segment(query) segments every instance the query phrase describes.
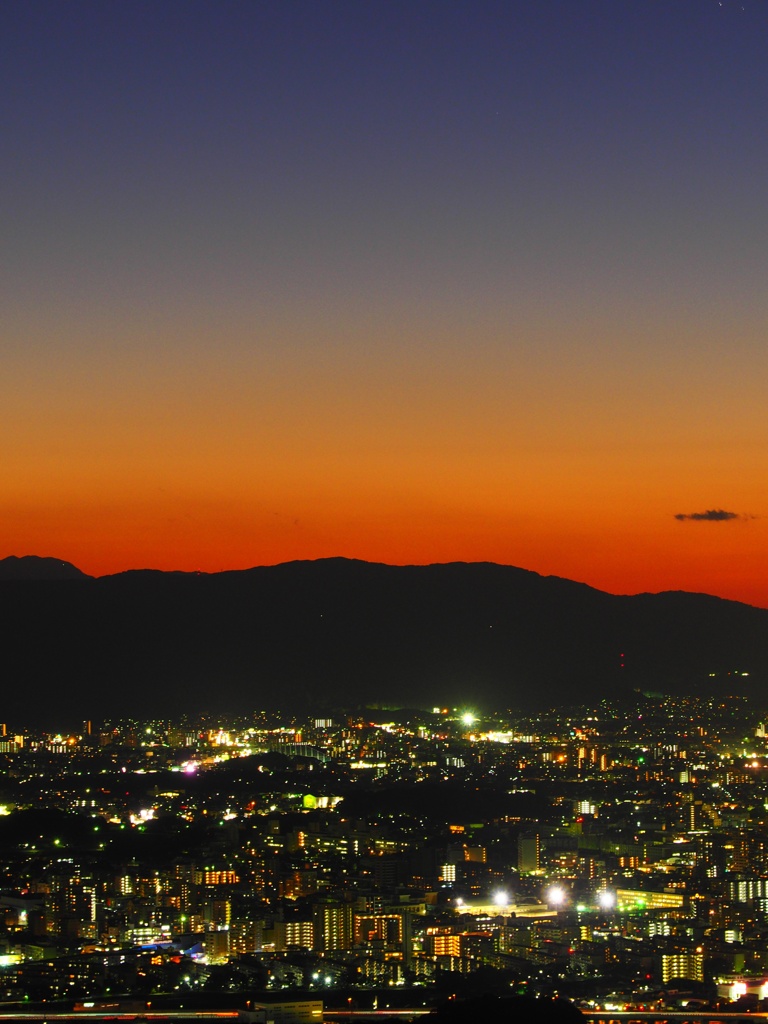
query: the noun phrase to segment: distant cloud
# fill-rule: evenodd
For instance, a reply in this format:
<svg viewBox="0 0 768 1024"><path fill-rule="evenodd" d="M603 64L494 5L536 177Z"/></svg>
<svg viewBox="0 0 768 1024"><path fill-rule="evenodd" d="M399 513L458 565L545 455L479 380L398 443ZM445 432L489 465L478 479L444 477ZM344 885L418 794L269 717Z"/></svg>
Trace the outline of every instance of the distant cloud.
<svg viewBox="0 0 768 1024"><path fill-rule="evenodd" d="M712 509L704 512L696 512L687 514L683 513L679 513L675 514L674 518L680 521L698 521L719 522L751 518L753 517L743 516L737 513L720 509Z"/></svg>

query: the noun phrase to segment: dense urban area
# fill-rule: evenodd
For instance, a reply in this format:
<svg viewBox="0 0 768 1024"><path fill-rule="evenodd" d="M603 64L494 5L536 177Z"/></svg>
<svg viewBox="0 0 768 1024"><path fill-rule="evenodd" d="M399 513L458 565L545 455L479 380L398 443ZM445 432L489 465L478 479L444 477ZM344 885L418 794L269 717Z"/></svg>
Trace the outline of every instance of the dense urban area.
<svg viewBox="0 0 768 1024"><path fill-rule="evenodd" d="M332 710L320 718L257 712L245 720L193 716L177 721L84 722L76 734L46 735L2 725L0 815L3 932L0 941L0 997L5 1004L102 1007L110 1005L245 1006L246 999L301 999L306 1010L430 1006L483 993L566 997L585 1010L737 1006L757 1009L768 994L768 753L764 715L743 698L702 699L635 693L630 700L559 708L533 718L465 708Z"/></svg>

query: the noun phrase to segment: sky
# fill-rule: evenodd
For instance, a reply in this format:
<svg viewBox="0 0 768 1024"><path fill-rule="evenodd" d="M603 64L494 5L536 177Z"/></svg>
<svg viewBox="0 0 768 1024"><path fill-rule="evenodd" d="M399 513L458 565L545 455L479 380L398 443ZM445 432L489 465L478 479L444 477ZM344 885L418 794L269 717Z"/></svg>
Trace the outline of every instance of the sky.
<svg viewBox="0 0 768 1024"><path fill-rule="evenodd" d="M141 567L211 571L338 555L396 564L489 560L576 579L615 593L693 589L768 607L768 288L768 0L130 0L8 0L0 6L0 173L4 182L0 239L0 554L56 556L96 575Z"/></svg>

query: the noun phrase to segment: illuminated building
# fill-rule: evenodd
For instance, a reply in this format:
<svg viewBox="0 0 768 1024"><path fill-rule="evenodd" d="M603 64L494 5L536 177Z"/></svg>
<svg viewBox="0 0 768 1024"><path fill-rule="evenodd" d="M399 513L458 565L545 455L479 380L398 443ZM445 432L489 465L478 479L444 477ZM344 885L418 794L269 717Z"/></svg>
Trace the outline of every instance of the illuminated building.
<svg viewBox="0 0 768 1024"><path fill-rule="evenodd" d="M351 948L353 935L353 912L351 904L339 902L325 902L316 904L313 910L314 936L314 948L321 951L344 950Z"/></svg>
<svg viewBox="0 0 768 1024"><path fill-rule="evenodd" d="M616 896L617 906L620 911L637 910L678 909L684 907L685 899L681 893L655 892L644 890L616 889Z"/></svg>
<svg viewBox="0 0 768 1024"><path fill-rule="evenodd" d="M695 981L704 981L704 956L702 952L687 952L665 953L661 955L661 981L665 984L674 978L682 978Z"/></svg>
<svg viewBox="0 0 768 1024"><path fill-rule="evenodd" d="M289 921L285 921L285 937L287 946L297 946L308 949L314 948L314 925L312 921L304 920Z"/></svg>
<svg viewBox="0 0 768 1024"><path fill-rule="evenodd" d="M436 957L446 956L457 957L461 955L461 936L458 934L437 934L430 937L429 945L431 946L432 954Z"/></svg>

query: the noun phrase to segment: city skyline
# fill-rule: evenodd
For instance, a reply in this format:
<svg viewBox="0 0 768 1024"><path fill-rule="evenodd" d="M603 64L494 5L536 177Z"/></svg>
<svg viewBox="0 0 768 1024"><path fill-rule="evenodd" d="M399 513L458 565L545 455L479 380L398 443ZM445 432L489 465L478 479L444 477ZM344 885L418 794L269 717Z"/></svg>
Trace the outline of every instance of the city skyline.
<svg viewBox="0 0 768 1024"><path fill-rule="evenodd" d="M0 555L57 556L96 576L132 568L215 571L337 555L393 564L489 560L580 581L613 593L689 589L768 607L765 392L766 134L768 9L756 0L676 0L675 4L549 0L538 3L178 3L8 3L2 8L3 173L9 200L3 237L1 425L3 436Z"/></svg>
<svg viewBox="0 0 768 1024"><path fill-rule="evenodd" d="M283 1007L283 1024L348 1019L350 1009L398 1009L406 1019L447 1004L471 1021L477 997L526 995L536 1022L557 996L574 1020L603 1019L606 1010L654 1011L659 1022L696 1007L689 1020L767 1009L768 979L764 934L768 889L765 836L768 771L765 705L734 697L634 695L630 699L553 707L532 717L508 709L478 715L451 706L429 710L345 709L318 716L302 710L83 721L73 733L0 728L0 833L4 849L3 940L0 976L8 1019L17 1007L49 1019L83 1011L182 1017L192 1009L264 1024L264 1006Z"/></svg>

